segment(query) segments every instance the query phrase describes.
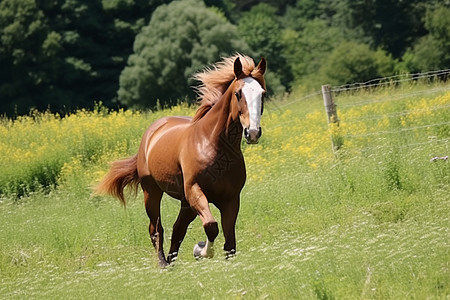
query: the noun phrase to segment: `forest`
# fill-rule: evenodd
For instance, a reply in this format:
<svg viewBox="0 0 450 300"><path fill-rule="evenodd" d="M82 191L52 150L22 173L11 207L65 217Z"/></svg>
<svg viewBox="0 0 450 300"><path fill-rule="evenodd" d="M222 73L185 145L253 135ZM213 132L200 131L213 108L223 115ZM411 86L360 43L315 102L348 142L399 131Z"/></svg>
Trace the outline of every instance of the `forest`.
<svg viewBox="0 0 450 300"><path fill-rule="evenodd" d="M252 56L256 61L262 56L267 58L269 66L267 81L270 94L275 95L297 91L306 92L319 89L321 84L339 85L399 74L450 68L450 0L426 0L393 1L383 0L262 0L189 0L175 1L151 0L1 0L0 5L0 114L12 118L26 114L33 110L57 112L64 115L80 108L92 108L99 102L110 108L156 109L175 105L181 102L195 103L193 74L224 56L239 52Z"/></svg>

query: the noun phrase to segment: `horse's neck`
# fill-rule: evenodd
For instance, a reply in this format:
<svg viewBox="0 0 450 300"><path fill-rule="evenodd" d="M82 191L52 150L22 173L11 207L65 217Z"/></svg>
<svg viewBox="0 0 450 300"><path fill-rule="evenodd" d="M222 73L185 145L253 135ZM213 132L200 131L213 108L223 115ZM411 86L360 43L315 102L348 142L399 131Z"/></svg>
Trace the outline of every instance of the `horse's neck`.
<svg viewBox="0 0 450 300"><path fill-rule="evenodd" d="M243 129L238 116L233 120L231 114L232 105L231 104L232 99L230 93L225 93L222 97L201 120L202 125L209 136L211 141L218 143L224 142L233 147L240 150L240 145L242 137L242 133Z"/></svg>

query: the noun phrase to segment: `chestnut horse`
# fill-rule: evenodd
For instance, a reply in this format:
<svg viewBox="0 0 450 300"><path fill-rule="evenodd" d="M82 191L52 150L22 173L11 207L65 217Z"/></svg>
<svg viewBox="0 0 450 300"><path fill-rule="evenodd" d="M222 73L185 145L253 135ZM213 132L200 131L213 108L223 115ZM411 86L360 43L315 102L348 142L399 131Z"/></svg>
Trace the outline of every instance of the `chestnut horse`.
<svg viewBox="0 0 450 300"><path fill-rule="evenodd" d="M128 185L137 189L139 184L143 189L146 211L150 220L149 231L152 242L157 252L161 268L168 265L176 258L188 226L198 214L201 220L207 237L206 242L200 242L194 248L194 256L199 257L210 257L214 255L213 245L219 231L218 224L210 210L209 203L213 204L220 210L222 228L225 239L224 249L228 257L236 252L235 226L240 204L240 193L246 179L245 162L240 148L242 136L251 144L257 143L261 133L260 120L263 108L263 96L266 91L265 81L263 77L266 67L266 61L263 57L256 67L251 58L239 54L228 58L193 76L202 83L197 89L201 104L194 117L166 117L158 120L151 125L144 134L137 154L127 159L114 162L109 172L96 188L96 194L109 194L116 197L125 205L123 189ZM181 201L181 208L173 229L169 253L166 260L163 248L163 229L160 218L160 209L161 197L164 192Z"/></svg>

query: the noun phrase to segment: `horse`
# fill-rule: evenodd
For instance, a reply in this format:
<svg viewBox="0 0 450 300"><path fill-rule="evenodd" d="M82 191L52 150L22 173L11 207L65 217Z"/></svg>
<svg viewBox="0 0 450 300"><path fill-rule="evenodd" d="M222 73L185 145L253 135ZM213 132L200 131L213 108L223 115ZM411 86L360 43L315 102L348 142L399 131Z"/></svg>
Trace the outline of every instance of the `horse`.
<svg viewBox="0 0 450 300"><path fill-rule="evenodd" d="M129 158L113 162L109 171L97 186L94 193L115 196L125 207L124 189L127 185L137 192L140 184L143 191L146 212L150 220L149 229L150 238L157 254L160 267L166 267L176 259L182 242L186 234L188 225L199 215L206 235L206 241L194 245L194 256L198 258L210 258L214 256L214 242L219 232L218 224L210 211L210 202L219 209L221 216L221 225L225 241L223 248L227 258L236 254L235 226L240 206L240 193L246 181L246 169L241 147L242 135L248 144L257 144L262 132L260 124L266 87L263 75L266 70L266 59L262 57L256 68L254 61L248 56L236 54L198 72L192 77L201 83L195 88L200 104L193 118L176 116L162 118L150 125L144 134L137 154ZM163 249L164 230L161 224L160 204L163 193L181 201L181 207L173 228L169 253L166 259Z"/></svg>

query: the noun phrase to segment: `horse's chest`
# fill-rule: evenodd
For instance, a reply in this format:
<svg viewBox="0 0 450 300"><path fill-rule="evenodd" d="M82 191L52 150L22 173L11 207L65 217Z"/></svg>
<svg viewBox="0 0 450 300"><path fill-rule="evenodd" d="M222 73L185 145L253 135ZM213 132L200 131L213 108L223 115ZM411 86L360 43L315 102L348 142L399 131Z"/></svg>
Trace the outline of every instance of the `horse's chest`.
<svg viewBox="0 0 450 300"><path fill-rule="evenodd" d="M227 197L238 194L244 185L246 177L245 164L241 153L231 153L227 151L220 151L215 155L215 159L210 162L204 169L199 177L200 184L207 194L214 196L211 198Z"/></svg>
<svg viewBox="0 0 450 300"><path fill-rule="evenodd" d="M224 151L219 151L215 156L215 158L208 164L203 173L213 182L220 180L232 179L236 174L245 173L245 167L244 162L242 156L238 153L232 153Z"/></svg>

